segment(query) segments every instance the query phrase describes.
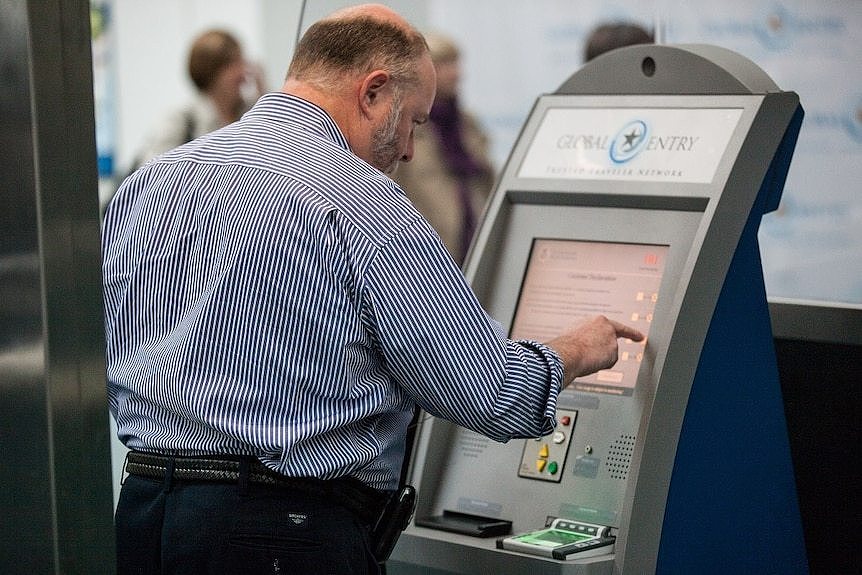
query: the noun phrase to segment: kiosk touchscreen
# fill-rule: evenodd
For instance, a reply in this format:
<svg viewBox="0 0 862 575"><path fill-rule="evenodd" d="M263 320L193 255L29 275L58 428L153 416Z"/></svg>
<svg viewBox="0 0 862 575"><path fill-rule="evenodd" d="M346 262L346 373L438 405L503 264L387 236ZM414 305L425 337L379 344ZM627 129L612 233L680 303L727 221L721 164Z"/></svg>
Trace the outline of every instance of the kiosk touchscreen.
<svg viewBox="0 0 862 575"><path fill-rule="evenodd" d="M511 338L547 341L564 331L567 327L598 314L634 326L647 336L656 304L668 246L534 238L510 333ZM621 345L618 363L611 368L576 380L571 387L575 390L631 396L646 342L623 341Z"/></svg>
<svg viewBox="0 0 862 575"><path fill-rule="evenodd" d="M498 443L444 420L422 418L407 480L418 489L417 507L388 564L388 573L532 573L805 573L807 566L757 240L761 215L777 208L803 114L796 93L781 91L762 70L743 57L718 47L645 45L620 49L595 59L568 79L555 93L539 97L506 164L464 268L481 304L518 339L545 341L597 313L633 326L648 335L644 342L621 340L616 365L572 382L558 397L555 429L549 436Z"/></svg>

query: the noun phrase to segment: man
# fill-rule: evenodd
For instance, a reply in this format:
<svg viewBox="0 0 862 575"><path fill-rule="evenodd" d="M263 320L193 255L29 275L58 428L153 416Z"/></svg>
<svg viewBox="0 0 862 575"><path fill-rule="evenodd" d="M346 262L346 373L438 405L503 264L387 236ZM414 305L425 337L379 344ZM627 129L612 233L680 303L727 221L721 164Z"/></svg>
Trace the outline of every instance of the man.
<svg viewBox="0 0 862 575"><path fill-rule="evenodd" d="M412 129L427 120L435 92L434 67L422 36L398 15L381 5L364 5L341 10L312 26L299 43L282 92L265 95L240 121L161 156L128 178L107 209L103 233L103 255L109 400L120 438L131 450L116 516L119 573L376 573L378 566L370 551L370 531L388 494L397 487L407 427L415 406L501 441L551 432L558 391L575 377L611 365L617 357L617 337L642 338L638 332L600 317L546 344L506 340L500 326L486 315L437 235L386 174L412 156Z"/></svg>

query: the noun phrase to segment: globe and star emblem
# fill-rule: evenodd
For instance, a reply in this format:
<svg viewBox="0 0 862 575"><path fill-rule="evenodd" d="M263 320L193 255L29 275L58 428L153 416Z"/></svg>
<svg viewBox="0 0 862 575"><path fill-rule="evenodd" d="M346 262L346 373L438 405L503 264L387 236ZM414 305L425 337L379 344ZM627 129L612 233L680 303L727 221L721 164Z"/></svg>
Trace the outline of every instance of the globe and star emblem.
<svg viewBox="0 0 862 575"><path fill-rule="evenodd" d="M647 141L648 128L645 122L641 120L633 120L625 125L617 134L614 138L611 144L609 153L612 161L617 164L621 164L627 162L636 156L642 149Z"/></svg>

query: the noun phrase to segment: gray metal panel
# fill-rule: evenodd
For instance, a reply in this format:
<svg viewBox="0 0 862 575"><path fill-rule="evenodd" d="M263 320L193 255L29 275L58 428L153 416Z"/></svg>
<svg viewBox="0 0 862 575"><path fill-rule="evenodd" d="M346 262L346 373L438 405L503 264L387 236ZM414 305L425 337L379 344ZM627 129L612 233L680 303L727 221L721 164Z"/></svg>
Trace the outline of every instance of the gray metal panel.
<svg viewBox="0 0 862 575"><path fill-rule="evenodd" d="M762 94L780 91L773 80L758 66L743 56L721 47L706 45L685 45L665 46L652 44L626 47L604 54L589 62L560 86L556 93L573 95L602 94L678 94L699 95ZM613 67L614 73L608 74L609 66Z"/></svg>
<svg viewBox="0 0 862 575"><path fill-rule="evenodd" d="M0 111L3 154L0 158L3 233L0 237L0 426L4 461L0 507L3 528L0 540L0 570L4 573L111 573L115 570L108 424L106 417L104 346L100 271L98 202L88 1L0 1L0 70Z"/></svg>

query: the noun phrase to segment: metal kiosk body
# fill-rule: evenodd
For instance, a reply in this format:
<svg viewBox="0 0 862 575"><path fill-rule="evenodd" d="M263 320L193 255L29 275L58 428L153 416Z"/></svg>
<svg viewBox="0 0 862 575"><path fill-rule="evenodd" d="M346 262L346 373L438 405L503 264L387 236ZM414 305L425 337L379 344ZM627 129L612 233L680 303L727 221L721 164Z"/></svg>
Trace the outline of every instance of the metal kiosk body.
<svg viewBox="0 0 862 575"><path fill-rule="evenodd" d="M620 360L613 368L574 382L558 399L557 427L551 436L497 443L445 421L426 418L418 430L409 478L419 492L417 510L388 563L388 573L564 574L725 573L806 573L808 569L757 238L761 216L777 208L804 113L796 93L781 91L761 69L737 53L708 45L642 45L616 50L594 60L569 78L556 92L538 98L505 167L464 269L483 306L517 338L546 340L565 325L598 312L649 332L646 344L622 341ZM599 525L617 537L612 548L560 558L502 546L499 531L481 529L502 524L510 536L540 530L555 519Z"/></svg>

